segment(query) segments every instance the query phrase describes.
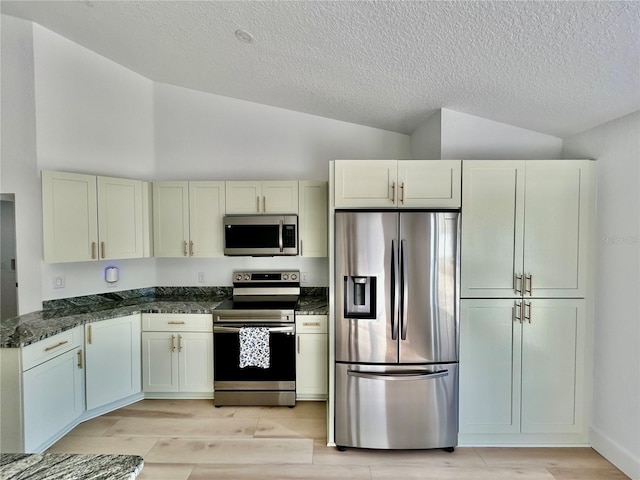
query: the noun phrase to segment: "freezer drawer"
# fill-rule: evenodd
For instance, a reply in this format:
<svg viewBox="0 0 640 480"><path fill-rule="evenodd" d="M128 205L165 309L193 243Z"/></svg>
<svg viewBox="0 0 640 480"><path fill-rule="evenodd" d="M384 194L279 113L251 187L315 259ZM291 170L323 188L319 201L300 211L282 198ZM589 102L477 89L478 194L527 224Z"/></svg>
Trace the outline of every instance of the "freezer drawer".
<svg viewBox="0 0 640 480"><path fill-rule="evenodd" d="M376 366L337 363L336 367L335 440L337 446L382 449L414 449L447 448L457 445L458 419L458 364L437 364L425 366L406 365L398 366Z"/></svg>

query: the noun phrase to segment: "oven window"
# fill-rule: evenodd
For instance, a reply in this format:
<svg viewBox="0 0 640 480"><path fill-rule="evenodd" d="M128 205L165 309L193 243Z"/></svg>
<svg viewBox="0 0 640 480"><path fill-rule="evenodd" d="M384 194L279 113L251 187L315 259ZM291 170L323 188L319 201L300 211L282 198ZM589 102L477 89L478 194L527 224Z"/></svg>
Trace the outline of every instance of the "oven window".
<svg viewBox="0 0 640 480"><path fill-rule="evenodd" d="M270 367L266 369L257 367L239 368L239 333L214 332L214 381L295 381L295 335L288 335L284 333L270 333Z"/></svg>
<svg viewBox="0 0 640 480"><path fill-rule="evenodd" d="M227 225L225 228L225 244L226 248L277 248L279 245L279 229L278 225Z"/></svg>

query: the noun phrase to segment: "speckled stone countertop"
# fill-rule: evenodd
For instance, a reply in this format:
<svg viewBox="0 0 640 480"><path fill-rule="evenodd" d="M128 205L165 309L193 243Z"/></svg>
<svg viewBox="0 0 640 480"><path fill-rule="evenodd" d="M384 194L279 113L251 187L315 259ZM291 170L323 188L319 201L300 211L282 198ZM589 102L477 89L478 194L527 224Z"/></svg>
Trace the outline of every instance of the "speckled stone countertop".
<svg viewBox="0 0 640 480"><path fill-rule="evenodd" d="M186 287L156 287L156 288L81 297L45 302L43 310L4 320L0 323L0 348L14 348L26 346L77 326L98 321L141 313L163 313L208 314L224 300L232 295L230 289L215 287L206 289ZM300 299L297 313L301 315L328 314L328 305L325 287L305 289Z"/></svg>
<svg viewBox="0 0 640 480"><path fill-rule="evenodd" d="M139 456L123 455L53 454L0 454L0 477L4 480L124 480L135 479L143 468L143 458Z"/></svg>

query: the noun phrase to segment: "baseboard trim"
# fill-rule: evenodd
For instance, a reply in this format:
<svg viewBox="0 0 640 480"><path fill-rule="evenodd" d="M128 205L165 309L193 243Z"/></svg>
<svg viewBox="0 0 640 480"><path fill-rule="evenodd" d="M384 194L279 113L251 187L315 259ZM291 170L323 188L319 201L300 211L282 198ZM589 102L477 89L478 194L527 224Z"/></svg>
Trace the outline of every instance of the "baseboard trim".
<svg viewBox="0 0 640 480"><path fill-rule="evenodd" d="M619 469L633 480L640 480L640 458L634 457L633 453L628 451L598 429L591 427L589 430L590 443L594 449Z"/></svg>

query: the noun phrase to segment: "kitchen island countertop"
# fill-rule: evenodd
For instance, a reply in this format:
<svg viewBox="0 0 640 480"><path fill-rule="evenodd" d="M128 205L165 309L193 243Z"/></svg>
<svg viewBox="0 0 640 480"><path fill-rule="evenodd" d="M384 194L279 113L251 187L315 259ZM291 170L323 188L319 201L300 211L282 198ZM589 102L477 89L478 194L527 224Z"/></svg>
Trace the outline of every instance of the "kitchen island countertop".
<svg viewBox="0 0 640 480"><path fill-rule="evenodd" d="M124 480L135 479L143 468L143 458L135 455L69 454L26 454L22 453L14 454L2 453L0 457L0 478L7 480Z"/></svg>

